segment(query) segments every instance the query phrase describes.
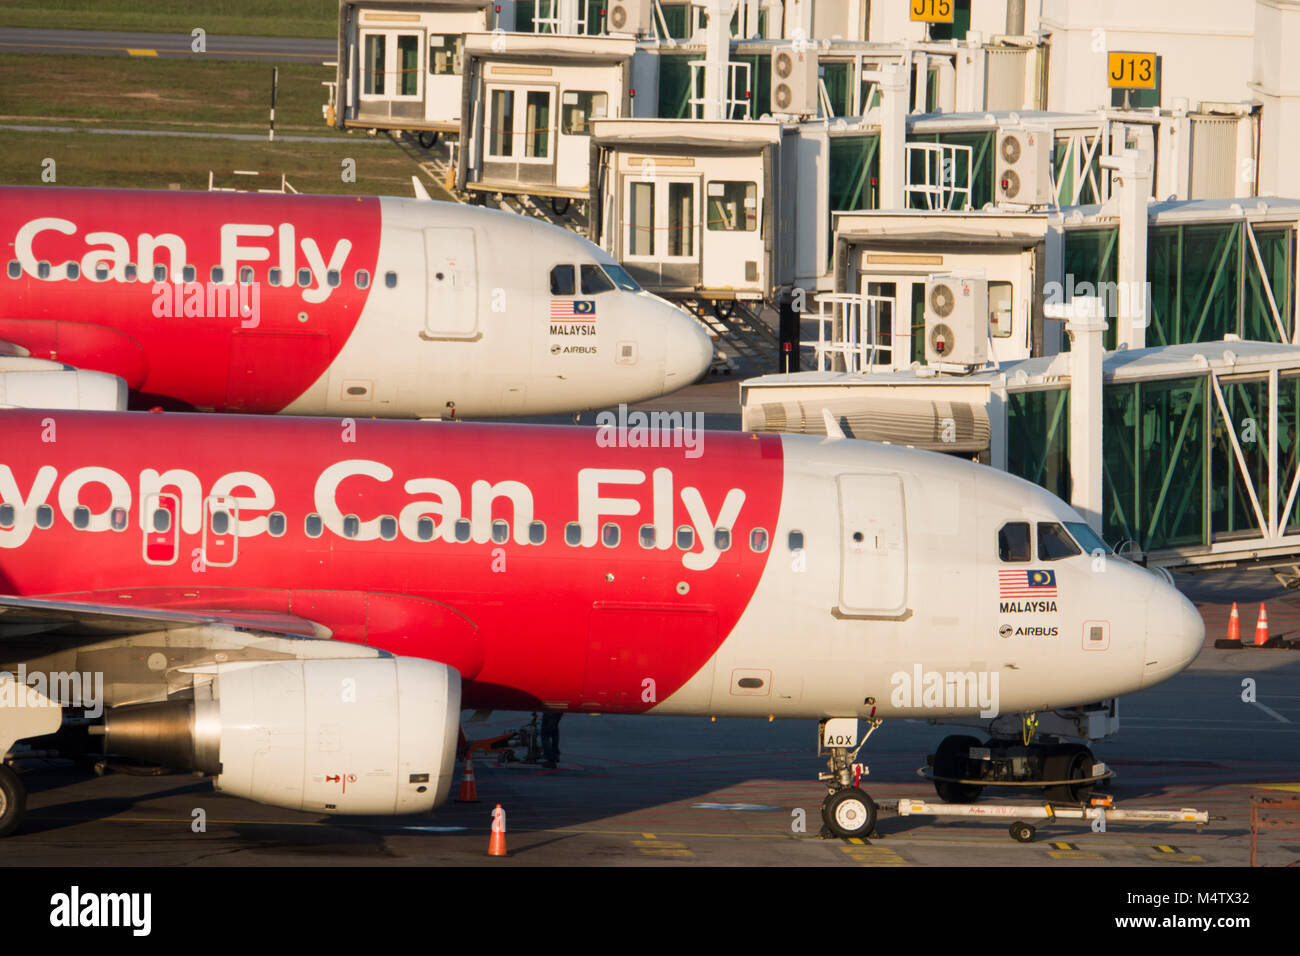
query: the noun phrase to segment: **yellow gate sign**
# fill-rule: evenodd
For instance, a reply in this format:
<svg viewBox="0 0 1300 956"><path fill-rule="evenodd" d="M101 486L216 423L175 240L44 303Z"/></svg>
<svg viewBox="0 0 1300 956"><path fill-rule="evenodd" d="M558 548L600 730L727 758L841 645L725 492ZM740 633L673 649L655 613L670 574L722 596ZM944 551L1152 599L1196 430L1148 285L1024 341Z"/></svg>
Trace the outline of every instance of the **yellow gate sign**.
<svg viewBox="0 0 1300 956"><path fill-rule="evenodd" d="M1156 89L1156 53L1122 52L1108 52L1108 87L1116 88Z"/></svg>
<svg viewBox="0 0 1300 956"><path fill-rule="evenodd" d="M948 23L954 23L954 0L910 0L910 21Z"/></svg>

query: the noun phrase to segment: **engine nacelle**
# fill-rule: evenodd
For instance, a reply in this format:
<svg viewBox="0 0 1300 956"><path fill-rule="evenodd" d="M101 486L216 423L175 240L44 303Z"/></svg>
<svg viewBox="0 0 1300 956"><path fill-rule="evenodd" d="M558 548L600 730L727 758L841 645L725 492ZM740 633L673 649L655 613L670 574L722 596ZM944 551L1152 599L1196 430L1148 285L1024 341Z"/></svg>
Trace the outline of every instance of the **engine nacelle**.
<svg viewBox="0 0 1300 956"><path fill-rule="evenodd" d="M101 372L73 369L55 362L25 357L0 356L0 407L70 410L125 410L128 406L128 393L126 382L118 376Z"/></svg>
<svg viewBox="0 0 1300 956"><path fill-rule="evenodd" d="M224 664L213 679L213 698L118 707L105 714L107 751L168 766L216 774L216 789L272 806L336 814L405 814L430 811L447 799L455 767L461 693L460 674L448 665L420 659L399 657L355 660L307 660Z"/></svg>

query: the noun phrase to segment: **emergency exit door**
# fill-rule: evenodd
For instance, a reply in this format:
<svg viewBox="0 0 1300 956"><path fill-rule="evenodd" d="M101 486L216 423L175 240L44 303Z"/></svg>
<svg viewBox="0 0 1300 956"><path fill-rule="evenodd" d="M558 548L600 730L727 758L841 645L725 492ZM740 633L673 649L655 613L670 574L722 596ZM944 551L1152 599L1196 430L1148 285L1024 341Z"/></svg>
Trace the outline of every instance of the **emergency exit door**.
<svg viewBox="0 0 1300 956"><path fill-rule="evenodd" d="M895 616L905 611L907 600L907 563L905 514L902 482L898 475L842 475L837 478L841 523L841 566L839 608L843 613L879 616Z"/></svg>
<svg viewBox="0 0 1300 956"><path fill-rule="evenodd" d="M478 314L475 234L472 228L425 228L424 232L426 283L426 336L436 338L473 338L477 336Z"/></svg>

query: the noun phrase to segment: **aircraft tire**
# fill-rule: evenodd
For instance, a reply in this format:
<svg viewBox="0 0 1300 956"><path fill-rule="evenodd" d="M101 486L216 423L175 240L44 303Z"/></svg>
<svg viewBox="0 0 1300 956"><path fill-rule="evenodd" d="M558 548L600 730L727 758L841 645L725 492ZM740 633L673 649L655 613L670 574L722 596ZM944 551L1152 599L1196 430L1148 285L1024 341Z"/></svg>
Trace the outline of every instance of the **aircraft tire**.
<svg viewBox="0 0 1300 956"><path fill-rule="evenodd" d="M961 735L950 735L942 740L934 756L933 770L935 777L945 777L960 778L967 777L969 772L967 768L969 748L981 746L977 738ZM934 784L938 798L947 803L964 804L971 803L978 799L984 788L979 786L942 781L935 779Z"/></svg>
<svg viewBox="0 0 1300 956"><path fill-rule="evenodd" d="M836 836L841 838L866 837L874 830L877 819L877 809L873 800L865 791L855 787L847 787L836 791L827 797L822 803L822 815L824 824Z"/></svg>
<svg viewBox="0 0 1300 956"><path fill-rule="evenodd" d="M417 139L421 147L425 149L432 149L437 143L440 136L439 132L435 131L420 131L417 135Z"/></svg>
<svg viewBox="0 0 1300 956"><path fill-rule="evenodd" d="M0 838L6 837L15 831L21 823L25 813L25 789L17 774L8 766L0 765Z"/></svg>
<svg viewBox="0 0 1300 956"><path fill-rule="evenodd" d="M1044 760L1044 777L1050 780L1083 778L1089 776L1094 757L1089 749L1081 745L1065 745L1048 754ZM1047 788L1045 795L1048 800L1065 803L1084 803L1093 792L1094 784L1088 783L1063 785Z"/></svg>

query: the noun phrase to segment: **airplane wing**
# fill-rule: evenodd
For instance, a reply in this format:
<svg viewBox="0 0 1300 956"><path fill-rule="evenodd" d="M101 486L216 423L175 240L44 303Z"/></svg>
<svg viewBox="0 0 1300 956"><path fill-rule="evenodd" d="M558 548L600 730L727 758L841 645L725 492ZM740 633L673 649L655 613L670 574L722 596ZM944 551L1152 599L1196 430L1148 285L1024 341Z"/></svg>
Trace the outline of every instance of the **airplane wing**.
<svg viewBox="0 0 1300 956"><path fill-rule="evenodd" d="M164 700L193 686L196 677L231 663L329 659L334 660L372 659L392 656L386 652L354 642L329 639L331 631L315 622L288 614L252 611L154 609L79 602L0 596L0 668L11 673L21 664L29 671L102 673L107 706Z"/></svg>

